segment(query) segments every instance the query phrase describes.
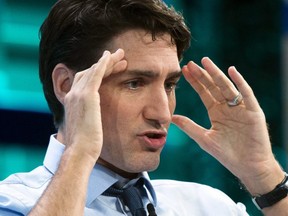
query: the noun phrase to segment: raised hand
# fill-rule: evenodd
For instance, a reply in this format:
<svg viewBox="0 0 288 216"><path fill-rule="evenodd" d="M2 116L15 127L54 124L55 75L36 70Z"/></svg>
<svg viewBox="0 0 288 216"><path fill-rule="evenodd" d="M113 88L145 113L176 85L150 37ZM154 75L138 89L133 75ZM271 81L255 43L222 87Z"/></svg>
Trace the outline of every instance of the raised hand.
<svg viewBox="0 0 288 216"><path fill-rule="evenodd" d="M64 136L64 143L69 146L73 144L77 145L77 151L87 151L93 158L97 159L101 152L103 139L101 117L99 89L102 82L102 79L108 76L112 73L116 73L122 71L126 68L127 64L126 60L124 60L124 51L121 48L112 54L109 51L105 51L102 57L98 62L88 69L84 71L76 73L71 89L64 98L65 115Z"/></svg>
<svg viewBox="0 0 288 216"><path fill-rule="evenodd" d="M233 66L228 69L228 73L232 81L229 80L225 75L208 57L202 59L203 69L192 61L183 67L183 73L186 79L199 95L205 106L208 112L211 123L211 129L205 129L188 118L183 116L177 115L173 115L173 122L189 135L193 139L207 152L213 156L243 182L251 193L259 193L272 190L285 177L272 152L264 114L257 101L251 88ZM269 187L267 182L276 182ZM236 88L232 82L235 82Z"/></svg>
<svg viewBox="0 0 288 216"><path fill-rule="evenodd" d="M57 135L57 139L67 145L63 154L57 171L53 177L47 188L30 213L31 216L38 215L66 215L73 216L84 215L84 210L87 193L87 188L89 177L94 166L101 153L103 142L100 102L100 97L98 91L102 82L102 79L108 76L112 73L116 73L125 70L127 62L124 58L124 51L120 49L114 53L105 51L101 59L90 68L84 71L76 73L75 77L65 65L61 64L57 65L54 70L54 88L57 96L63 104L65 108L65 118L64 123L59 130ZM69 85L71 79L73 80L70 90Z"/></svg>

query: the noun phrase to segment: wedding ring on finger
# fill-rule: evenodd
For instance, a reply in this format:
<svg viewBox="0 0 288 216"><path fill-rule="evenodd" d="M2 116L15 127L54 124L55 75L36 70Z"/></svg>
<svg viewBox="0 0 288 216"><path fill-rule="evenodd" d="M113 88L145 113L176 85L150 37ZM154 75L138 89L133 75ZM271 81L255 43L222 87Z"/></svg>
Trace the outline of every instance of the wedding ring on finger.
<svg viewBox="0 0 288 216"><path fill-rule="evenodd" d="M242 102L243 98L242 94L239 92L239 93L236 97L231 100L227 100L227 104L230 106L236 106L240 104Z"/></svg>

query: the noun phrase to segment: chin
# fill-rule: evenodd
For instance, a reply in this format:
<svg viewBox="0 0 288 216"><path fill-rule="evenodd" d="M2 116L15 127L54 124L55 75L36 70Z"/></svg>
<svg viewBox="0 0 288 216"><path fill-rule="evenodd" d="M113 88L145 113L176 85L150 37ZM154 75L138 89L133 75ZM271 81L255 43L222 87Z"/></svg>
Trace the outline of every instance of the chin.
<svg viewBox="0 0 288 216"><path fill-rule="evenodd" d="M147 171L148 172L156 170L158 168L159 164L159 162L161 161L153 159L155 160L154 161L150 160L143 160L141 164L140 165L138 161L138 164L136 163L131 164L131 168L130 170L134 173L139 173Z"/></svg>
<svg viewBox="0 0 288 216"><path fill-rule="evenodd" d="M144 158L143 155L139 155L136 157L128 157L128 156L125 158L130 158L130 160L118 161L109 162L109 160L105 160L103 157L98 159L97 163L98 163L121 175L121 176L129 178L132 178L138 175L138 173L144 172L146 171L148 172L153 171L158 168L160 162L160 158L159 153L157 156L149 154L145 154Z"/></svg>

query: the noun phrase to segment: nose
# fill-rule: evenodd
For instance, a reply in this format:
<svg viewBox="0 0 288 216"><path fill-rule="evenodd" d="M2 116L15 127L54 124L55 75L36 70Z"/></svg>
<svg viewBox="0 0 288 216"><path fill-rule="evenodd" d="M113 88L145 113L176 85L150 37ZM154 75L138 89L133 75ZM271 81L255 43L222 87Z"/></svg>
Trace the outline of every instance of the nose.
<svg viewBox="0 0 288 216"><path fill-rule="evenodd" d="M152 92L151 93L146 100L146 105L144 109L144 115L145 119L149 120L161 125L166 124L171 122L172 115L174 111L175 107L175 97L173 93L173 95L167 94L167 93L164 88L162 89L161 87L161 90L156 90Z"/></svg>

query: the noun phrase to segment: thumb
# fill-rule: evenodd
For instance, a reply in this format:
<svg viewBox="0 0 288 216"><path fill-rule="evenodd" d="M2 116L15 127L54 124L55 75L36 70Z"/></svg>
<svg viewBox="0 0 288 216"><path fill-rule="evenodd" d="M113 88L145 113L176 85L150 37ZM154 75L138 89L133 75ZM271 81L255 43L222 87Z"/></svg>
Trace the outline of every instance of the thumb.
<svg viewBox="0 0 288 216"><path fill-rule="evenodd" d="M203 143L204 134L206 131L206 129L200 126L190 119L188 117L180 115L173 115L172 118L172 122L176 125L183 131L191 138L197 142L199 144Z"/></svg>

